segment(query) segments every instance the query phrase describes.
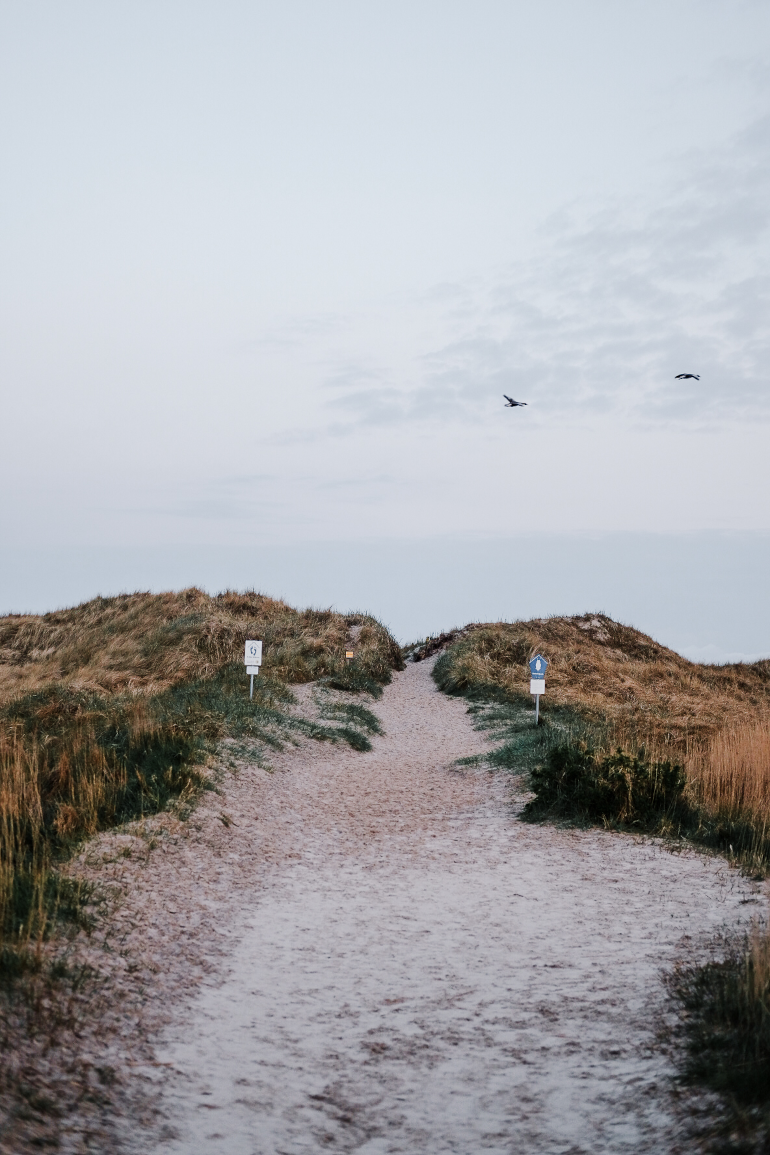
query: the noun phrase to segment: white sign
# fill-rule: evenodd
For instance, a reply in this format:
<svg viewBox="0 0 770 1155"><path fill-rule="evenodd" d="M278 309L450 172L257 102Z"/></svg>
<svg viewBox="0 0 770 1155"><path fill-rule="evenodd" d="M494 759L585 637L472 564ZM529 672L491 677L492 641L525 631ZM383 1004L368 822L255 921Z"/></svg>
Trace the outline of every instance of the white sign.
<svg viewBox="0 0 770 1155"><path fill-rule="evenodd" d="M545 690L545 681L541 677L536 679L531 679L530 684L530 694L535 696L544 694Z"/></svg>
<svg viewBox="0 0 770 1155"><path fill-rule="evenodd" d="M259 667L262 663L262 640L247 640L245 644L245 654L244 661L247 667ZM251 672L248 668L246 672Z"/></svg>

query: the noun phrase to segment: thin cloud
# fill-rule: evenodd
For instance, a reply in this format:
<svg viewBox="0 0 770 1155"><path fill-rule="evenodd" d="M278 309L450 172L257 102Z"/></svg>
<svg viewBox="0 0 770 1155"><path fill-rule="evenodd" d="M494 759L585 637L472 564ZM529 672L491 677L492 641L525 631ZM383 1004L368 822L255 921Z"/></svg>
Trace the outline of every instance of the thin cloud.
<svg viewBox="0 0 770 1155"><path fill-rule="evenodd" d="M326 376L338 395L328 402L334 434L355 427L417 422L445 423L485 421L503 391L519 396L550 420L610 414L633 424L667 421L701 426L728 421L767 420L770 416L770 278L765 274L770 228L770 118L764 118L735 138L715 157L689 156L684 176L655 207L615 204L581 217L575 210L551 219L539 232L535 255L490 278L437 286L423 298L423 306L439 313L447 339L388 372L341 366ZM700 383L674 381L680 371L700 372Z"/></svg>

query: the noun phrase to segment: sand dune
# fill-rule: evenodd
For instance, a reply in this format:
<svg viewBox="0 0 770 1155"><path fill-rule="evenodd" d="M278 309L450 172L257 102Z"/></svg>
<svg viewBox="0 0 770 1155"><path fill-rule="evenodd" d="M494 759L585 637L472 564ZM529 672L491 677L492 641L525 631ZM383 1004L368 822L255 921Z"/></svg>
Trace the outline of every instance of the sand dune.
<svg viewBox="0 0 770 1155"><path fill-rule="evenodd" d="M143 962L141 998L133 975L126 975L122 1014L135 1016L122 1053L133 1056L132 1075L117 1136L130 1151L246 1155L329 1150L368 1152L674 1152L687 1122L671 1086L672 1058L655 1041L669 1011L662 977L678 958L693 956L721 926L735 926L755 912L759 888L719 859L672 852L654 843L598 831L566 831L516 822L518 799L506 777L452 767L455 758L485 749L461 701L437 694L425 661L397 674L376 709L386 732L367 754L314 743L276 755L272 774L245 764L221 797L210 797L193 818L192 832L171 831L143 868L130 861L120 869L143 872L142 887L127 884L122 912L124 949Z"/></svg>

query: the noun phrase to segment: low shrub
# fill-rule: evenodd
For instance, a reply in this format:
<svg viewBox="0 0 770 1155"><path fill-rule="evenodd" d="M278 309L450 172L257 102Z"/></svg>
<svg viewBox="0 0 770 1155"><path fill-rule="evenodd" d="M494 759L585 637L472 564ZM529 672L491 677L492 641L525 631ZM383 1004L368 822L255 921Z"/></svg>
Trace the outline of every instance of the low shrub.
<svg viewBox="0 0 770 1155"><path fill-rule="evenodd" d="M670 761L655 762L648 759L643 749L633 754L618 749L611 753L599 754L584 742L561 742L549 749L544 763L531 771L530 784L537 797L527 805L526 814L531 817L546 814L648 829L659 828L662 819L681 823L688 811L684 796L686 777L682 765Z"/></svg>

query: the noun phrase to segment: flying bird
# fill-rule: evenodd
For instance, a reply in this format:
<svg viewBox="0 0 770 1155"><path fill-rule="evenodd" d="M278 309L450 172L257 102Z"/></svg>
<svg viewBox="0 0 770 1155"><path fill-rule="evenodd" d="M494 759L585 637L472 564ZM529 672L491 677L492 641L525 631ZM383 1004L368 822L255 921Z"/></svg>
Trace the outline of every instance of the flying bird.
<svg viewBox="0 0 770 1155"><path fill-rule="evenodd" d="M528 404L525 402L519 402L514 400L506 395L503 395L507 403L505 407L510 407L525 406Z"/></svg>
<svg viewBox="0 0 770 1155"><path fill-rule="evenodd" d="M700 380L700 375L689 373L681 373L676 375L675 379L683 380L684 379L691 379Z"/></svg>

